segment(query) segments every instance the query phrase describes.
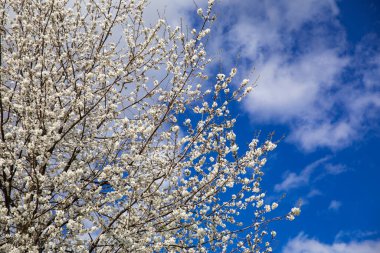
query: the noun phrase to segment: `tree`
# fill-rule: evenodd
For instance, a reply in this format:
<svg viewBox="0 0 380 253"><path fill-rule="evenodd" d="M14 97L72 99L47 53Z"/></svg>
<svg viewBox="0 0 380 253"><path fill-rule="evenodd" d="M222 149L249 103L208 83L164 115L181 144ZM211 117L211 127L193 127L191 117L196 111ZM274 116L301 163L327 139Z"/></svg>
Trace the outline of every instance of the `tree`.
<svg viewBox="0 0 380 253"><path fill-rule="evenodd" d="M250 81L244 79L240 85L232 86L237 69L232 69L228 76L219 73L210 90L204 69L209 62L202 40L210 31L214 1L209 0L207 9L197 11L202 21L198 29L187 33L180 27L170 27L162 18L152 25L144 23L143 12L148 1L142 0L59 1L55 0L1 0L1 14L0 161L0 252L198 252L230 250L249 252L271 252L269 241L276 235L265 231L270 221L286 217L290 220L300 213L297 207L286 215L267 219L266 214L277 207L277 203L264 204L264 194L260 186L267 152L273 150L276 145L268 139L260 146L257 138L253 140L244 154L239 154L233 130L235 122L228 109L230 104L243 98L251 89ZM241 219L239 215L250 208L255 210L250 219Z"/></svg>

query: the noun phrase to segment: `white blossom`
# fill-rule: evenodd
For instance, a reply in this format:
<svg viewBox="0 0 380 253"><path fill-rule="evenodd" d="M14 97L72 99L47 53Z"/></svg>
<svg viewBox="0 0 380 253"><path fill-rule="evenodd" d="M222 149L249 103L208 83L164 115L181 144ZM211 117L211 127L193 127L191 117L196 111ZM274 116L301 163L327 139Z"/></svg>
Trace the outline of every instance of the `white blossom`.
<svg viewBox="0 0 380 253"><path fill-rule="evenodd" d="M294 207L291 209L291 213L295 216L299 216L301 212L300 208L296 207Z"/></svg>
<svg viewBox="0 0 380 253"><path fill-rule="evenodd" d="M237 152L238 148L239 149L237 145L235 143L232 147L231 145L231 151L233 152Z"/></svg>
<svg viewBox="0 0 380 253"><path fill-rule="evenodd" d="M295 218L293 214L288 214L286 217L288 220L293 221Z"/></svg>
<svg viewBox="0 0 380 253"><path fill-rule="evenodd" d="M215 77L208 79L208 60L204 39L211 31L214 0L208 0L208 7L196 11L202 21L188 34L180 27L172 27L162 18L154 22L145 20L144 12L149 0L70 1L30 1L8 0L1 3L0 112L2 116L0 127L0 252L221 252L229 250L229 244L239 247L243 252L271 251L268 242L270 235L262 230L269 225L270 211L277 207L276 203L264 206L265 195L260 183L264 174L265 155L276 147L270 140L261 145L254 139L248 147L238 147L234 130L236 119L231 113L231 103L239 101L251 90L248 79L236 80L237 69L233 68L229 74L218 73ZM291 220L300 213L300 208L293 208L284 218ZM240 240L241 235L232 231L244 231L245 240Z"/></svg>

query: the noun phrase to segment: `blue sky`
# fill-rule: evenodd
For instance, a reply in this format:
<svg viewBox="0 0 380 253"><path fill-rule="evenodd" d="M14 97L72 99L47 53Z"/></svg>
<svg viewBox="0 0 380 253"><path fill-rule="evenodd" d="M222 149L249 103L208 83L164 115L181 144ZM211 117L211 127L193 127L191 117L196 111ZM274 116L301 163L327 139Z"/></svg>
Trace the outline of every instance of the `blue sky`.
<svg viewBox="0 0 380 253"><path fill-rule="evenodd" d="M380 125L380 2L368 0L295 0L289 1L267 0L224 0L218 2L216 12L218 16L208 45L209 51L217 63L228 73L231 67L238 66L240 78L259 79L251 96L233 110L238 116L237 132L241 146L245 145L257 131L261 130L263 139L270 131L275 131L278 138L284 137L276 150L268 157L265 182L268 195L274 199L286 192L287 196L282 203L284 211L302 199L302 215L291 224L285 222L277 224L278 238L273 248L275 252L292 253L344 253L373 253L380 252L380 167ZM165 7L168 18L174 22L180 16L188 20L193 20L195 7L193 1L162 1L153 2L154 9Z"/></svg>

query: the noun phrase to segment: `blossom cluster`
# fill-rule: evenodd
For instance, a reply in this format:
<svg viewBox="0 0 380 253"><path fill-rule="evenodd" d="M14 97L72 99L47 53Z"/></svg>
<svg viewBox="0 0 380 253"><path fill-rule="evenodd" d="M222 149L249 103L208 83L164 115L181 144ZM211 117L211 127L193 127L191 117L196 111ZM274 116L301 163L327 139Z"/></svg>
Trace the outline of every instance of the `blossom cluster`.
<svg viewBox="0 0 380 253"><path fill-rule="evenodd" d="M204 70L209 62L203 41L210 32L210 25L214 18L212 10L215 1L209 0L207 9L196 11L202 20L199 28L188 34L180 27L170 27L163 18L152 25L144 21L144 10L148 1L144 0L59 1L53 0L35 1L1 0L0 14L2 18L0 29L1 36L0 89L0 252L195 252L226 251L234 247L244 252L271 252L270 241L276 237L276 231L266 232L270 219L264 218L279 206L276 202L267 203L261 185L266 154L275 148L276 144L269 139L260 145L257 139L252 140L246 152L238 146L233 128L237 120L230 114L230 105L241 100L253 89L249 80L235 81L237 71L234 67L228 75L220 73L215 80L208 77ZM291 220L301 212L294 207L285 217ZM242 220L240 214L252 209L252 219Z"/></svg>

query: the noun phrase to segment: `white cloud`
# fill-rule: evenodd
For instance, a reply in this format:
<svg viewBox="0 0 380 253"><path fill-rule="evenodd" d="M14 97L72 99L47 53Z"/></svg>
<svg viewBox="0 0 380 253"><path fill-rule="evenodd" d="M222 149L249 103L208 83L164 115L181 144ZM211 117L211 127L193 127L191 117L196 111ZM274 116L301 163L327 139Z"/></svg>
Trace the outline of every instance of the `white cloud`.
<svg viewBox="0 0 380 253"><path fill-rule="evenodd" d="M210 47L215 53L221 49L225 52L219 53L222 65L227 66L236 65L236 60L246 64L237 65L248 76L252 66L256 67L254 72L260 75L258 85L244 104L244 108L252 115L252 119L256 121L285 124L291 129L287 140L297 144L306 151L311 151L319 147L338 149L349 145L364 134L374 120L379 118L380 100L379 89L380 49L374 47L368 55L368 45L375 44L376 38L372 36L357 45L356 54L348 53L344 27L340 24L338 16L339 10L335 0L287 1L252 1L246 0L238 1L226 0L221 2L219 14ZM346 80L348 71L350 76L349 82Z"/></svg>
<svg viewBox="0 0 380 253"><path fill-rule="evenodd" d="M342 230L338 232L338 233L335 237L334 241L337 242L342 242L348 240L362 240L371 237L377 236L378 234L378 232L374 231L370 231L354 230L352 231Z"/></svg>
<svg viewBox="0 0 380 253"><path fill-rule="evenodd" d="M262 120L276 122L289 122L300 117L306 122L315 120L315 117L319 118L323 112L319 110L310 111L316 106L318 96L323 99L320 94L325 85L330 85L336 76L347 63L346 59L338 58L334 52L330 51L322 51L307 54L289 63L286 58L289 56L278 55L272 57L260 66L257 67L260 77L259 85L246 102L245 106L252 114L257 116Z"/></svg>
<svg viewBox="0 0 380 253"><path fill-rule="evenodd" d="M275 185L274 188L275 191L287 191L311 184L316 181L320 180L329 175L338 175L347 171L346 165L340 164L336 164L328 162L331 158L330 155L322 158L315 161L308 165L298 173L288 171L284 173L283 180L282 182ZM308 193L307 198L323 194L317 189L313 189ZM315 171L319 168L322 168L318 171ZM313 180L310 179L313 178Z"/></svg>
<svg viewBox="0 0 380 253"><path fill-rule="evenodd" d="M325 165L325 169L328 174L334 175L338 175L346 171L347 171L346 165L345 167L343 164L332 164L330 163Z"/></svg>
<svg viewBox="0 0 380 253"><path fill-rule="evenodd" d="M281 253L376 253L380 252L380 240L369 240L359 241L339 242L335 242L331 244L324 243L316 239L308 238L305 234L301 234L289 241L283 249Z"/></svg>
<svg viewBox="0 0 380 253"><path fill-rule="evenodd" d="M349 123L344 120L336 122L330 122L326 120L320 123L312 121L304 124L298 125L293 129L289 137L289 140L298 143L304 150L309 151L313 150L318 147L327 147L335 149L348 145L354 139L356 139L356 131Z"/></svg>
<svg viewBox="0 0 380 253"><path fill-rule="evenodd" d="M307 194L307 198L311 198L316 196L320 196L324 194L319 190L317 189L313 189Z"/></svg>
<svg viewBox="0 0 380 253"><path fill-rule="evenodd" d="M327 161L331 157L325 157L323 158L318 160L312 163L307 166L298 174L297 174L293 172L287 173L287 174L284 179L281 183L275 185L274 189L276 190L274 191L287 191L291 189L297 188L308 184L310 180L310 178L313 172L320 166Z"/></svg>
<svg viewBox="0 0 380 253"><path fill-rule="evenodd" d="M334 211L338 211L342 205L342 203L341 202L336 200L332 200L329 205L328 209Z"/></svg>

